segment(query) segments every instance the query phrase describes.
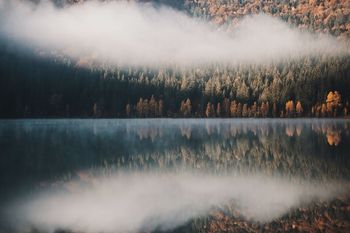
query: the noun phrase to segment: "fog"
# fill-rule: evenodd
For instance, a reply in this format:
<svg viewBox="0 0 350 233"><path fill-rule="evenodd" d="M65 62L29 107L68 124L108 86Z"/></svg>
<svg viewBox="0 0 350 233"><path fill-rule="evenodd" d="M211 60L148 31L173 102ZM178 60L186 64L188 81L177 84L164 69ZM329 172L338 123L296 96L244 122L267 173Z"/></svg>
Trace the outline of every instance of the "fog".
<svg viewBox="0 0 350 233"><path fill-rule="evenodd" d="M44 231L53 231L57 229L69 229L75 232L121 232L163 230L169 230L184 224L194 218L206 216L215 208L219 208L230 203L234 206L233 208L241 213L243 217L252 221L267 222L286 214L290 209L309 205L314 199L329 200L339 194L346 193L348 187L338 183L322 183L301 181L279 178L275 178L259 175L223 175L206 173L142 172L123 171L115 174L94 176L87 172L80 172L77 179L61 183L57 183L51 187L38 192L34 192L31 197L22 198L16 204L12 203L8 209L8 217L21 232L28 226Z"/></svg>
<svg viewBox="0 0 350 233"><path fill-rule="evenodd" d="M46 1L36 5L31 4L26 1L12 1L0 0L0 33L3 38L16 42L21 47L35 49L40 54L57 57L67 57L82 66L96 64L146 66L174 65L179 66L204 65L210 63L223 63L227 64L261 62L290 58L297 58L301 56L333 55L345 53L345 47L334 38L324 35L318 35L293 29L285 23L277 19L264 15L249 16L239 22L239 26L229 32L222 28L218 28L203 20L192 18L184 13L165 7L155 7L150 4L131 3L122 1L102 3L91 1L86 3L58 8Z"/></svg>

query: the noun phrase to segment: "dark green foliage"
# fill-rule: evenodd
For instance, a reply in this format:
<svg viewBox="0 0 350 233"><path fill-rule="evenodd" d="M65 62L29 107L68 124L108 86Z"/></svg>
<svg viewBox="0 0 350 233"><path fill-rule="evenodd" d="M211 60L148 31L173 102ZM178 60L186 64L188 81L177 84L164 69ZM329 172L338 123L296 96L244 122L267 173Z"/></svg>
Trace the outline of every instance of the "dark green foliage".
<svg viewBox="0 0 350 233"><path fill-rule="evenodd" d="M19 51L6 45L2 45L0 50L0 118L25 117L124 117L126 105L136 106L140 98L149 100L153 94L157 100L164 100L164 107L163 116L178 116L182 100L189 98L192 103L192 114L196 116L204 116L207 103L211 102L215 106L226 98L239 101L242 105L246 102L250 107L255 101L259 103L267 101L271 104L276 101L279 109L283 109L287 100L301 101L306 114L310 112L311 107L318 102L324 102L327 94L331 89L341 92L343 104L350 98L350 57L308 57L298 60L285 60L265 65L246 65L228 66L214 65L203 67L169 69L161 68L157 69L141 68L89 69L78 67L69 60L61 59L57 60L35 55L30 52Z"/></svg>

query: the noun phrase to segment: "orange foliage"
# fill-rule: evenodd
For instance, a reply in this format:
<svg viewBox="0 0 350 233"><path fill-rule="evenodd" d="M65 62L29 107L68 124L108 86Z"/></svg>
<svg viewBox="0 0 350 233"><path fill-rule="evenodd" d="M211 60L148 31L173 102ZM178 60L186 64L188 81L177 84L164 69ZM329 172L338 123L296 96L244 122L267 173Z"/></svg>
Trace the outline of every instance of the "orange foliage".
<svg viewBox="0 0 350 233"><path fill-rule="evenodd" d="M299 115L297 116L301 116L303 112L303 109L300 101L297 101L296 108L296 113Z"/></svg>
<svg viewBox="0 0 350 233"><path fill-rule="evenodd" d="M328 144L332 146L338 146L341 140L341 137L340 132L336 131L328 131L326 135L327 141Z"/></svg>
<svg viewBox="0 0 350 233"><path fill-rule="evenodd" d="M290 100L289 102L288 100L285 106L286 115L289 116L287 117L293 116L295 108L293 100Z"/></svg>

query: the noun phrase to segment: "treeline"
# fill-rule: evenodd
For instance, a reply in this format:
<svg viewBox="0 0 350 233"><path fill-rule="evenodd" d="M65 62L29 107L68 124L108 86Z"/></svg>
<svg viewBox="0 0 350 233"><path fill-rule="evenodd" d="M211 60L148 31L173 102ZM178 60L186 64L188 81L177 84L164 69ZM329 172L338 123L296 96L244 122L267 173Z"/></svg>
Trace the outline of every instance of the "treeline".
<svg viewBox="0 0 350 233"><path fill-rule="evenodd" d="M284 21L301 29L306 29L317 32L328 33L338 37L344 38L348 40L350 36L350 14L349 10L350 4L348 0L295 0L291 1L273 0L266 1L256 0L134 0L141 2L151 2L155 4L163 4L174 7L178 9L187 11L190 15L211 21L217 25L222 25L230 27L236 25L239 21L239 19L247 15L263 13L275 17L277 17ZM73 4L84 2L88 0L52 0L56 5L61 6L68 3Z"/></svg>
<svg viewBox="0 0 350 233"><path fill-rule="evenodd" d="M38 117L205 117L280 117L309 116L322 117L347 115L349 108L348 103L350 96L350 57L308 57L298 60L284 60L263 65L245 64L234 66L213 65L205 67L181 68L166 68L152 69L144 67L138 67L94 69L87 69L79 67L70 60L58 61L38 57L28 52L19 51L2 45L0 49L0 117L5 118ZM327 100L330 91L337 92L340 98L339 104L331 110Z"/></svg>
<svg viewBox="0 0 350 233"><path fill-rule="evenodd" d="M125 117L148 117L152 118L159 117L205 117L209 118L216 117L239 117L237 118L244 117L257 118L261 117L265 118L270 117L289 117L287 118L296 117L348 117L349 105L349 100L344 105L341 101L341 94L337 91L330 91L325 102L317 104L307 111L305 111L301 102L290 100L286 102L284 107L279 107L275 101L272 105L267 101L259 104L255 102L250 106L246 103L241 103L234 100L231 101L227 98L216 104L209 102L202 106L199 104L196 108L192 106L192 101L188 98L182 101L177 112L164 112L164 102L162 99L158 100L152 95L149 100L140 98L136 105L127 104L125 110ZM99 117L101 113L97 110L97 106L95 103L93 111L95 117Z"/></svg>
<svg viewBox="0 0 350 233"><path fill-rule="evenodd" d="M350 3L346 0L327 0L323 1L319 0L313 0L307 1L299 0L287 1L275 0L271 1L251 0L185 0L185 7L192 15L210 20L218 25L225 25L229 26L237 24L241 18L247 15L263 13L279 18L284 21L301 29L306 29L317 32L328 33L338 37L349 39L350 34L349 11Z"/></svg>

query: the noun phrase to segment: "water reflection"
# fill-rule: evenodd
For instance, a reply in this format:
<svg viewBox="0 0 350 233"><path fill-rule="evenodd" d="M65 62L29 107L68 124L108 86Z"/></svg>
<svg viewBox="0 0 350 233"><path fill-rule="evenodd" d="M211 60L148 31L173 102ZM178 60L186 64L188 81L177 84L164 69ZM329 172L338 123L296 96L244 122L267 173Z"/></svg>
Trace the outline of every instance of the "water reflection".
<svg viewBox="0 0 350 233"><path fill-rule="evenodd" d="M35 178L43 179L73 171L104 166L114 166L122 168L145 169L151 168L180 170L189 168L222 172L240 171L261 172L268 174L298 175L304 177L318 178L327 177L348 178L350 144L349 127L350 120L240 120L235 119L221 120L176 120L41 120L19 121L0 121L0 141L2 150L1 163L1 178L6 181L11 175L20 178L24 175ZM16 174L11 174L16 170Z"/></svg>
<svg viewBox="0 0 350 233"><path fill-rule="evenodd" d="M210 136L213 134L221 135L223 138L238 136L236 135L251 133L256 136L259 135L267 136L280 128L285 129L285 133L287 137L301 136L302 132L305 127L308 131L309 126L316 134L323 134L327 140L327 143L332 146L337 146L340 142L342 133L349 135L348 122L329 120L307 120L287 121L271 120L259 122L247 120L225 120L217 121L205 120L205 131L199 133L205 136ZM150 138L153 143L156 137L162 137L163 135L164 125L160 124L155 124L155 125L147 123L148 124L136 127L127 127L127 134L137 134L140 141L141 140ZM192 131L203 125L187 119L186 121L176 125L180 131L182 137L190 139L192 135Z"/></svg>
<svg viewBox="0 0 350 233"><path fill-rule="evenodd" d="M329 199L349 186L350 150L349 120L317 120L297 119L293 120L215 119L202 120L162 119L152 120L20 120L0 121L0 183L2 191L0 195L0 207L5 203L12 203L12 199L34 193L35 197L30 199L21 207L11 208L16 216L25 213L24 220L41 226L46 224L49 229L53 225L70 226L75 217L66 213L74 213L94 231L115 229L115 225L103 222L107 218L102 218L98 225L89 225L92 219L99 219L94 213L100 213L104 208L109 214L111 223L117 218L120 223L127 223L116 227L127 231L134 230L133 226L143 227L143 223L163 218L161 223L165 228L177 225L174 216L183 216L177 222L182 223L190 218L205 215L214 206L233 201L244 217L264 221L280 216L290 209L315 197ZM145 199L152 203L142 202L127 216L106 207L110 205L123 209L118 197L134 197L127 201L134 203ZM155 195L169 208L161 212L153 206L155 201L149 195ZM211 202L207 202L208 197L218 197ZM155 222L149 229L156 228L159 222ZM181 189L177 199L172 195ZM137 213L139 218L127 219ZM153 184L149 188L145 188L144 183ZM196 214L188 211L188 209L197 210ZM142 196L133 196L134 191ZM90 200L99 200L96 205ZM150 213L142 212L145 207ZM91 212L83 211L90 207ZM170 205L173 201L179 205ZM57 210L51 213L49 208ZM0 231L3 224L0 220ZM134 182L135 186L129 186Z"/></svg>
<svg viewBox="0 0 350 233"><path fill-rule="evenodd" d="M296 183L286 179L266 177L262 175L219 175L202 173L144 172L123 172L106 174L100 170L100 174L91 172L78 173L79 177L53 186L49 186L30 197L11 205L7 213L11 223L18 232L27 232L28 227L33 227L33 232L54 232L58 229L66 229L75 232L151 232L155 230L162 231L170 230L182 225L195 218L205 217L212 211L222 209L228 214L236 215L251 221L268 222L282 216L293 208L308 204L314 200L327 201L337 196L346 193L349 189L346 184L334 182L326 183L301 181Z"/></svg>

